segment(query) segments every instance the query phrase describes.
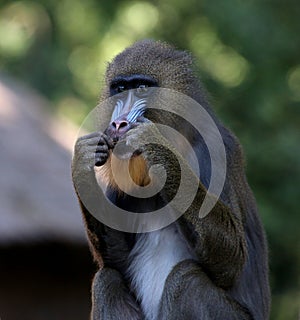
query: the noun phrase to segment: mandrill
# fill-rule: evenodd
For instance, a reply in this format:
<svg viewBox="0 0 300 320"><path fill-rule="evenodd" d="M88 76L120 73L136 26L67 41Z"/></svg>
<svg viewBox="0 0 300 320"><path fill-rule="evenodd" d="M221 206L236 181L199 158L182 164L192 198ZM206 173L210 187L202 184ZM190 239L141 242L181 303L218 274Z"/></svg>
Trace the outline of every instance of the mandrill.
<svg viewBox="0 0 300 320"><path fill-rule="evenodd" d="M204 90L193 70L193 60L189 54L160 41L144 40L135 43L116 56L108 66L100 102L113 101L111 109L99 109L98 115L104 123L101 129L79 138L76 142L72 165L72 177L82 211L91 251L99 267L92 284L92 303L91 320L139 319L154 320L212 319L229 320L263 320L269 317L270 294L268 278L268 255L265 235L258 214L255 200L246 180L242 149L236 137L217 118L207 102ZM211 160L209 147L202 133L210 130L207 121L203 121L202 113L209 115L220 135L225 157L222 158L218 148L214 148L216 155ZM214 203L205 215L199 214L213 179L219 179L221 173L213 167L213 162L218 162L226 168L223 184L218 195L212 193L209 197ZM124 230L114 225L114 217L119 211L124 213L120 217L126 222L127 213L139 217L151 213L160 212L152 221L153 228L143 228L148 223L129 223ZM171 127L178 133L178 137L172 139L173 134L165 135L160 125ZM153 191L148 197L140 196L135 190L148 190ZM186 97L188 104L199 106L199 112L185 104L181 97ZM216 135L207 133L207 138L213 140ZM186 199L190 197L192 201L186 206ZM106 224L106 217L112 222ZM179 199L174 206L174 199Z"/></svg>

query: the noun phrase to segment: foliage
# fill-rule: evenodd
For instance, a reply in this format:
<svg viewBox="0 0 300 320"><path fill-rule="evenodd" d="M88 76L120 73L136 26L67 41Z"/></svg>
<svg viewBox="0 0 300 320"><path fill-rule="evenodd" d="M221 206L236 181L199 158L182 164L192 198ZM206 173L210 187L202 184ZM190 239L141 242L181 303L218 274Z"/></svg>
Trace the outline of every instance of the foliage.
<svg viewBox="0 0 300 320"><path fill-rule="evenodd" d="M125 1L118 0L104 1L88 0L84 1L76 0L3 1L0 7L0 70L13 74L41 92L53 102L54 111L79 123L96 103L106 62L125 47L134 41L145 37L166 40L180 48L190 50L196 58L203 81L214 97L214 104L217 112L228 126L237 134L243 144L247 158L248 178L255 193L270 243L271 273L273 300L272 319L296 319L299 310L300 290L300 250L299 231L300 217L298 207L300 176L299 158L300 92L300 26L299 22L300 6L296 0L278 1L203 0Z"/></svg>

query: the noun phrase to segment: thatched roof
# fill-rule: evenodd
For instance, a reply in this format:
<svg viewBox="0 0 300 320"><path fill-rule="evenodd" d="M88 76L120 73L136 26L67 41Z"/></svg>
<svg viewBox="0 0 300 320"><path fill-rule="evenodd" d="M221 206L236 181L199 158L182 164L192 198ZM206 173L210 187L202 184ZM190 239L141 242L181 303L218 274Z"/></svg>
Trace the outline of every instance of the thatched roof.
<svg viewBox="0 0 300 320"><path fill-rule="evenodd" d="M77 241L81 242L85 241L84 229L79 209L72 185L70 168L72 147L76 137L77 130L64 122L50 115L46 102L35 93L29 91L11 82L4 82L0 76L0 245L45 240Z"/></svg>

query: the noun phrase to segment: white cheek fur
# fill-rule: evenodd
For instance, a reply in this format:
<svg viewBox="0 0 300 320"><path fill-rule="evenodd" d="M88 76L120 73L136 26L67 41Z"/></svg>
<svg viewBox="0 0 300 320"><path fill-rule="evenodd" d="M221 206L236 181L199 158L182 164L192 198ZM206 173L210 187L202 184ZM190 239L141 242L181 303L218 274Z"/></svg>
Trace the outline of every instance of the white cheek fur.
<svg viewBox="0 0 300 320"><path fill-rule="evenodd" d="M142 308L147 320L152 320L156 319L159 309L160 300L163 292L165 281L172 268L181 261L194 258L182 236L178 233L176 225L172 224L164 229L140 235L130 255L131 262L128 270L128 274L131 279L132 288L136 294L141 303Z"/></svg>

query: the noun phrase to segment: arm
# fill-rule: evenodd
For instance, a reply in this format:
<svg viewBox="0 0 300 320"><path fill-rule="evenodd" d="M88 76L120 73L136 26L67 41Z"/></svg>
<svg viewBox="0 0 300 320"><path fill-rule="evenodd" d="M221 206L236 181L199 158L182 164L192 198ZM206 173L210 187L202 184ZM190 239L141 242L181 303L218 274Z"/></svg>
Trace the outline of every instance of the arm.
<svg viewBox="0 0 300 320"><path fill-rule="evenodd" d="M179 220L183 233L189 241L196 254L201 265L207 274L216 285L224 288L232 286L239 275L245 263L246 250L242 220L242 216L233 212L219 200L209 214L203 218L199 218L199 211L207 191L187 163L174 147L173 148L163 136L159 132L155 125L151 123L146 123L128 132L127 139L128 143L135 148L139 148L150 169L152 165L162 164L171 180L167 181L162 193L167 204L174 196L174 192L181 179L181 172L184 172L185 176L182 183L186 184L182 189L186 194L181 195L183 199L189 194L190 186L196 186L196 195L190 206ZM152 176L152 181L159 180L159 177ZM177 167L179 162L181 166L181 170Z"/></svg>
<svg viewBox="0 0 300 320"><path fill-rule="evenodd" d="M106 253L111 249L107 246L117 244L118 247L114 248L117 252L123 252L124 256L128 255L128 246L121 232L109 228L104 225L90 213L85 204L89 204L89 209L92 209L94 214L97 214L98 210L105 210L105 206L106 200L96 181L94 170L95 162L99 162L104 163L108 157L109 145L107 137L99 132L96 132L89 135L79 138L76 143L72 166L72 176L76 192L80 203L92 253L100 268L94 277L92 289L92 305L91 320L115 320L119 319L122 313L122 319L129 320L142 319L142 314L137 303L131 294L120 272L114 269L108 267L110 261L108 261Z"/></svg>

